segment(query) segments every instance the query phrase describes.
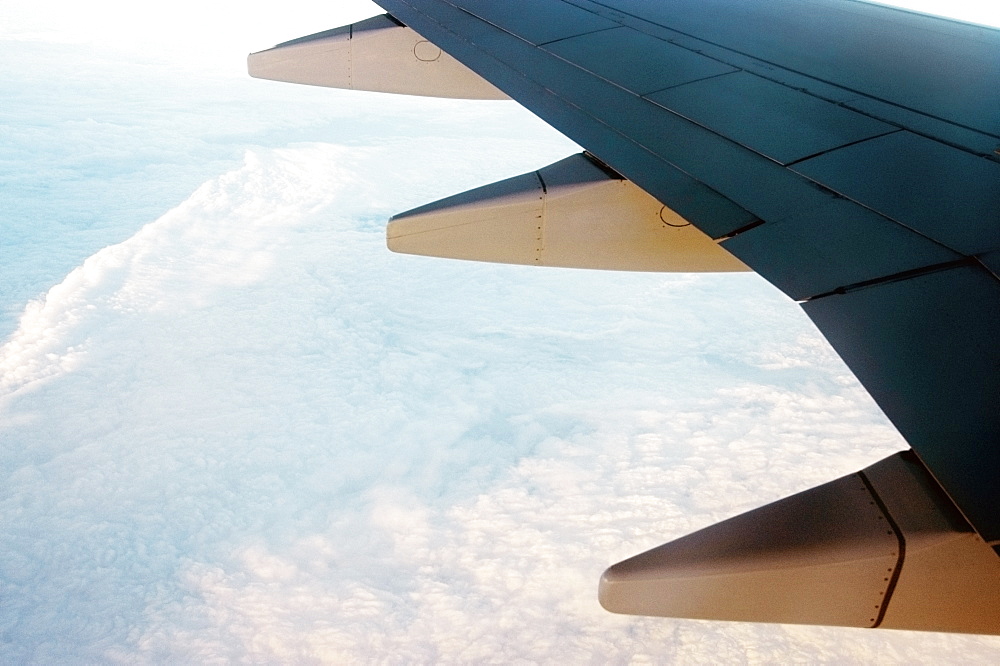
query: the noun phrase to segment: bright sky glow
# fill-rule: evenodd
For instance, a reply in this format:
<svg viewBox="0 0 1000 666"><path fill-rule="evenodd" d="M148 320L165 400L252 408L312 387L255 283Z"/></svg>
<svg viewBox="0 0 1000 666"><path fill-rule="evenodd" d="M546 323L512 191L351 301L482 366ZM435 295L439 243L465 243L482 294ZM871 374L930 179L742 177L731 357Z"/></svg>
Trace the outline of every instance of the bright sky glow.
<svg viewBox="0 0 1000 666"><path fill-rule="evenodd" d="M145 51L148 57L162 51L188 62L206 54L219 57L228 50L244 54L284 40L289 35L309 34L324 25L334 26L368 17L383 11L370 0L339 0L335 3L303 0L280 3L247 3L230 0L208 3L186 0L163 4L136 3L128 0L101 0L96 2L76 3L59 0L5 0L0 6L0 39L10 37L120 46ZM1000 5L980 0L885 0L879 3L989 25L1000 26Z"/></svg>
<svg viewBox="0 0 1000 666"><path fill-rule="evenodd" d="M883 4L956 19L991 26L1000 26L1000 4L982 0L953 0L949 2L943 2L939 0L881 0L876 4Z"/></svg>
<svg viewBox="0 0 1000 666"><path fill-rule="evenodd" d="M717 520L863 467L905 445L797 307L755 276L628 275L497 266L388 255L383 223L394 212L557 160L576 147L515 105L387 97L253 81L245 76L246 52L381 12L368 1L245 3L5 0L0 5L0 513L0 663L517 663L986 663L995 658L1000 641L984 637L628 618L605 614L596 603L596 578L608 564ZM1000 25L996 9L957 1L913 8Z"/></svg>

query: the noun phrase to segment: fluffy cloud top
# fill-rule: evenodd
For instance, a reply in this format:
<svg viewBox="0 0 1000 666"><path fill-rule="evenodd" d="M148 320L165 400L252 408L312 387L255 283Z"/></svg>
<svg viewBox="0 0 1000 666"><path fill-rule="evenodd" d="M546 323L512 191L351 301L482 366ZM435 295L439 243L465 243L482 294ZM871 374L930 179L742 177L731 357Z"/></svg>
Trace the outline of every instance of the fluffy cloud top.
<svg viewBox="0 0 1000 666"><path fill-rule="evenodd" d="M153 57L116 58L128 44L75 46L65 32L31 32L41 9L16 2L0 7L10 41L0 42L5 105L0 105L0 229L3 233L0 296L0 662L543 662L680 663L985 661L997 652L996 638L627 618L607 614L596 604L596 578L608 564L717 520L862 467L905 445L795 305L754 276L630 275L473 264L391 255L384 250L383 224L391 213L554 161L575 149L508 104L471 104L347 94L226 77L224 66L163 68ZM264 37L238 53L327 25L312 25Z"/></svg>
<svg viewBox="0 0 1000 666"><path fill-rule="evenodd" d="M903 661L963 651L973 657L993 653L995 639L611 617L594 599L597 575L612 562L702 525L858 467L899 447L901 442L794 306L753 276L627 275L454 263L386 254L381 227L388 206L407 205L438 188L444 163L472 165L476 158L461 141L418 140L368 149L321 144L249 152L242 167L204 184L187 201L121 244L99 251L26 311L0 354L2 437L0 654L4 660L191 661L603 661ZM478 146L497 153L517 147L509 141ZM420 169L432 147L440 165Z"/></svg>

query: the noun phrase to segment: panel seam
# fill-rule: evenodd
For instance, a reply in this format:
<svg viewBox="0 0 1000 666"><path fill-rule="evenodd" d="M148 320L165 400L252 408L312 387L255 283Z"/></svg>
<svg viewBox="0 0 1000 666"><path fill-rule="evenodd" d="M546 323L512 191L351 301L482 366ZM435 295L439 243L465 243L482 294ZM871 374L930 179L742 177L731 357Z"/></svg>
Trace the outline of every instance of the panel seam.
<svg viewBox="0 0 1000 666"><path fill-rule="evenodd" d="M876 504L882 513L897 539L898 549L896 563L885 590L878 614L870 628L878 628L884 620L889 604L898 582L902 569L905 557L905 538L900 528L891 515L886 506L877 493L864 471L859 471L857 475L865 486Z"/></svg>
<svg viewBox="0 0 1000 666"><path fill-rule="evenodd" d="M812 159L846 148L877 139L883 138L892 134L908 130L893 123L885 123L885 121L878 121L887 124L894 124L894 129L878 134L848 142L835 147L826 149L811 155L782 164L787 168L795 166ZM852 109L847 109L849 110L858 113Z"/></svg>
<svg viewBox="0 0 1000 666"><path fill-rule="evenodd" d="M622 23L620 19L609 19L618 21L621 25L645 32L635 24L645 25L668 31L753 61L815 81L824 85L880 102L886 103L933 120L984 136L995 136L994 134L960 123L942 118L935 115L876 97L862 91L839 84L759 57L638 16L627 11L610 7L600 0L587 0L608 11L621 12L629 23ZM675 45L712 58L741 70L768 79L785 86L844 107L844 102L830 99L807 90L803 90L773 77L769 77L736 64L671 41ZM896 125L915 133L921 133L907 125L901 125L897 122L881 119L865 111L847 107L853 111L883 123ZM954 146L955 148L982 157L982 155L965 146ZM928 138L939 140L936 136L922 134Z"/></svg>
<svg viewBox="0 0 1000 666"><path fill-rule="evenodd" d="M978 261L972 257L964 257L958 260L913 269L877 278L846 285L830 291L806 298L801 302L809 302L835 295L845 295L851 292L878 285L901 281L956 268L978 265Z"/></svg>

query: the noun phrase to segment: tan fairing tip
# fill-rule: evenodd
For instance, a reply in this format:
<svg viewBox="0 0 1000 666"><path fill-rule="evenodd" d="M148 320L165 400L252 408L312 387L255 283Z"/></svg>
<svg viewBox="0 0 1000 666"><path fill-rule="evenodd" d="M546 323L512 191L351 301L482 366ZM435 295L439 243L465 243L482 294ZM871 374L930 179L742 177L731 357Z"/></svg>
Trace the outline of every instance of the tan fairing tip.
<svg viewBox="0 0 1000 666"><path fill-rule="evenodd" d="M631 182L608 172L601 164L580 153L533 172L488 185L394 216L387 227L387 245L392 251L411 254L513 264L636 271L703 272L747 271L747 267L713 240Z"/></svg>
<svg viewBox="0 0 1000 666"><path fill-rule="evenodd" d="M612 612L670 617L1000 634L1000 557L973 531L916 458L908 453L895 455L864 470L696 532L610 567L600 580L600 603Z"/></svg>
<svg viewBox="0 0 1000 666"><path fill-rule="evenodd" d="M386 14L357 23L293 40L248 56L248 71L251 77L326 87L447 98L478 99L509 99L506 95L477 74L408 27L402 26Z"/></svg>

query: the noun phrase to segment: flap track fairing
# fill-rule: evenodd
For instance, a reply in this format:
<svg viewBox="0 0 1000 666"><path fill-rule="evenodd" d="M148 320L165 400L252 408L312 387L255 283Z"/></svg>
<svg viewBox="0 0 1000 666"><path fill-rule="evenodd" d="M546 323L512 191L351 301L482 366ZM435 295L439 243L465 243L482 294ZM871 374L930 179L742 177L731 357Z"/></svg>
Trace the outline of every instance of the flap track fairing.
<svg viewBox="0 0 1000 666"><path fill-rule="evenodd" d="M1000 634L1000 561L987 543L975 532L913 453L899 453L858 472L711 526L616 564L604 572L598 593L602 605L612 612L685 618L835 625L858 627Z"/></svg>
<svg viewBox="0 0 1000 666"><path fill-rule="evenodd" d="M505 94L467 67L409 28L404 26L388 15L382 15L357 23L293 40L248 56L248 69L251 77L327 87L445 98L476 99L509 99Z"/></svg>
<svg viewBox="0 0 1000 666"><path fill-rule="evenodd" d="M394 216L387 227L387 244L391 251L411 254L513 264L653 272L718 272L747 271L747 267L713 240L630 181L621 178L585 154L575 155L539 170L479 188Z"/></svg>

